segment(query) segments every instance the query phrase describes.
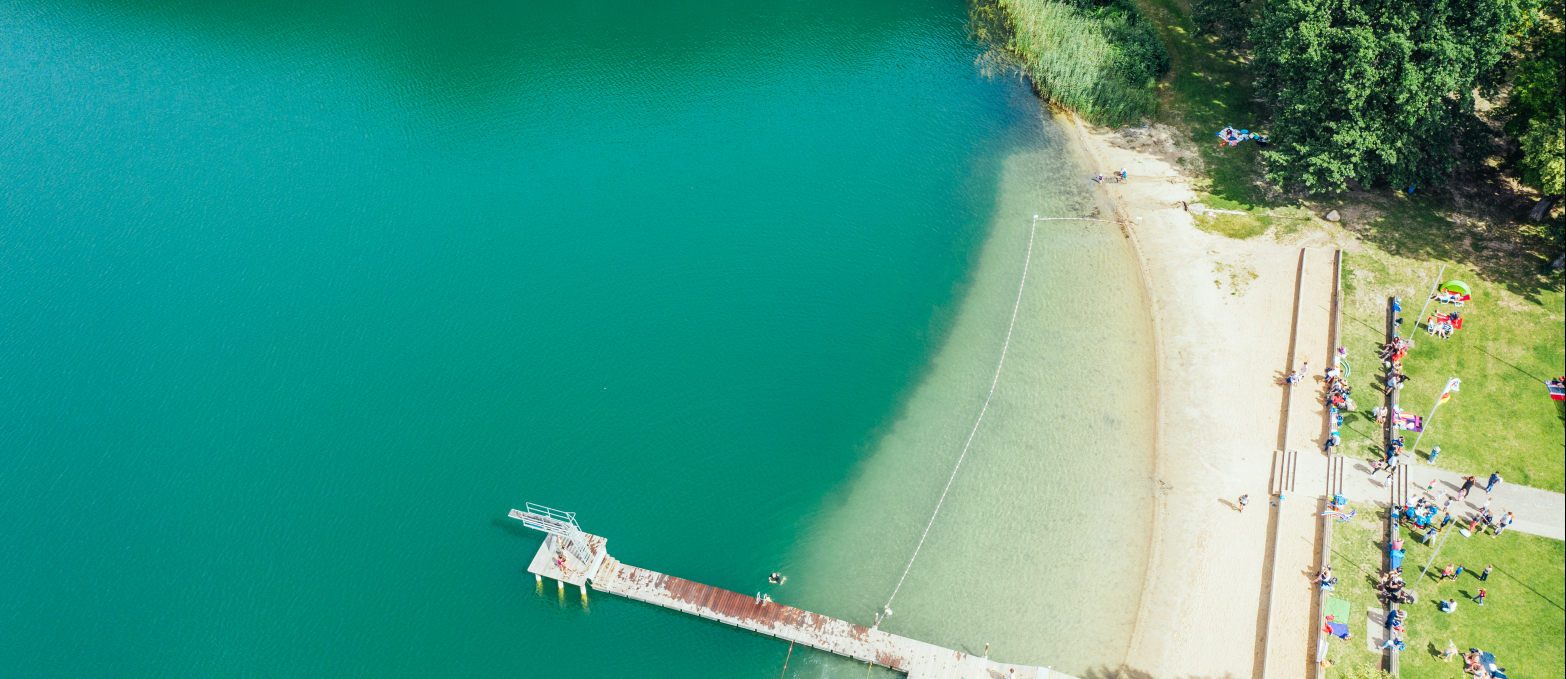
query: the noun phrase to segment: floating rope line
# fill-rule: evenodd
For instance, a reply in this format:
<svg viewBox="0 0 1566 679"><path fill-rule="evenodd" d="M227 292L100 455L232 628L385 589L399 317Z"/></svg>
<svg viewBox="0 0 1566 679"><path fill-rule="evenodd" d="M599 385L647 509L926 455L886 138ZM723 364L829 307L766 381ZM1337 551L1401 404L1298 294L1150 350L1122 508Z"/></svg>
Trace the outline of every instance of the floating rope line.
<svg viewBox="0 0 1566 679"><path fill-rule="evenodd" d="M992 400L1009 345L1017 317L1031 259L1031 251L1038 221L1068 219L1073 218L1050 218L1042 219L1035 215L1031 228L1019 289L1003 347L989 392L974 425L957 461L932 515L909 562L881 613L877 614L873 628L878 628L879 622L892 614L891 604L900 589L920 551L940 510ZM1105 220L1082 220L1086 221L1107 221Z"/></svg>

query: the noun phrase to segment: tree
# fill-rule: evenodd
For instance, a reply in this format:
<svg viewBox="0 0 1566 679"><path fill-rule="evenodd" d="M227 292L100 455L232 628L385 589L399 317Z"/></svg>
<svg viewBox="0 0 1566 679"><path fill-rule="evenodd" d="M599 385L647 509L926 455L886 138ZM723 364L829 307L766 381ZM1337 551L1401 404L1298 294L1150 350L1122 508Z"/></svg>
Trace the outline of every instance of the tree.
<svg viewBox="0 0 1566 679"><path fill-rule="evenodd" d="M1193 22L1201 33L1215 36L1223 49L1239 50L1251 28L1255 5L1261 4L1252 0L1191 0L1191 14Z"/></svg>
<svg viewBox="0 0 1566 679"><path fill-rule="evenodd" d="M1529 130L1518 140L1523 154L1521 165L1523 182L1547 196L1560 196L1563 192L1563 186L1566 182L1566 148L1566 117L1557 112L1553 120L1536 118L1530 121Z"/></svg>
<svg viewBox="0 0 1566 679"><path fill-rule="evenodd" d="M1274 117L1270 135L1274 148L1264 154L1269 162L1269 179L1282 184L1301 183L1311 191L1343 191L1351 179L1365 185L1382 179L1397 187L1440 185L1462 159L1461 142L1478 127L1474 111L1474 92L1515 42L1513 30L1524 14L1517 0L1267 0L1250 34L1259 91L1266 92Z"/></svg>
<svg viewBox="0 0 1566 679"><path fill-rule="evenodd" d="M1505 128L1507 133L1517 139L1523 155L1519 166L1522 182L1548 196L1562 196L1566 169L1563 146L1566 142L1566 36L1562 30L1562 3L1558 0L1548 5L1548 11L1529 16L1508 100L1500 113L1511 116Z"/></svg>

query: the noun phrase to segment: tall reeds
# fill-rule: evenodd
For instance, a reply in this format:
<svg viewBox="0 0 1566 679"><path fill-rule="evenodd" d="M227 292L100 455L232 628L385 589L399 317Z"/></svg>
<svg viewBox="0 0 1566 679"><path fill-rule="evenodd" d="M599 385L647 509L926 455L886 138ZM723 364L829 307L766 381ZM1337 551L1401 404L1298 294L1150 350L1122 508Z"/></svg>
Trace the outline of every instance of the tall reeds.
<svg viewBox="0 0 1566 679"><path fill-rule="evenodd" d="M1142 17L1130 0L976 0L971 16L974 35L1005 51L1034 81L1043 96L1057 104L1071 109L1090 120L1107 123L1131 121L1157 110L1156 79L1169 68L1169 56L1151 23Z"/></svg>

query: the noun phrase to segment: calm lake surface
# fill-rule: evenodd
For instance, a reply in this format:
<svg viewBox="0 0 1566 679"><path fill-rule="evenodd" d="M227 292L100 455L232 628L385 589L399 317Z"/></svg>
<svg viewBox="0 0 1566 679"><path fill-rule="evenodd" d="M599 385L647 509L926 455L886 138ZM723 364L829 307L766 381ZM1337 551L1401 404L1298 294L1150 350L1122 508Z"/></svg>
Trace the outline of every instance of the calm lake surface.
<svg viewBox="0 0 1566 679"><path fill-rule="evenodd" d="M787 644L612 596L536 587L525 567L541 539L503 516L529 500L572 511L625 562L868 624L898 580L987 392L1016 295L1031 217L1092 214L1091 189L1058 128L1022 83L979 75L963 2L275 2L0 0L0 446L0 674L21 677L778 677ZM1113 225L1042 221L1007 363L989 415L884 629L957 648L1078 673L1122 660L1139 601L1151 521L1152 342L1135 260ZM865 665L795 648L787 676L865 677ZM791 575L783 588L764 583L773 569Z"/></svg>

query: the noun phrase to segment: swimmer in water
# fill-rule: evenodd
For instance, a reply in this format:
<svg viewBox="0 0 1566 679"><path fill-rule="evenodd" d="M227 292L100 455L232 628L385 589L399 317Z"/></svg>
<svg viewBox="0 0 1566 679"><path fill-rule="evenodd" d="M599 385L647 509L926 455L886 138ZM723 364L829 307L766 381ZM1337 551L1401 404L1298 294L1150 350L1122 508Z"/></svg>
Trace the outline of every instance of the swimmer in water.
<svg viewBox="0 0 1566 679"><path fill-rule="evenodd" d="M776 585L780 585L786 583L786 576L784 576L780 573L774 572L768 578L769 583Z"/></svg>

